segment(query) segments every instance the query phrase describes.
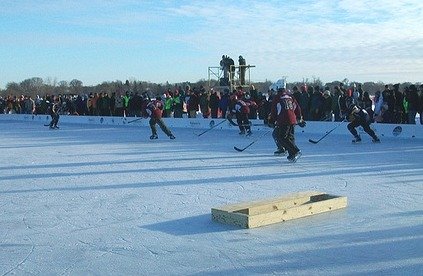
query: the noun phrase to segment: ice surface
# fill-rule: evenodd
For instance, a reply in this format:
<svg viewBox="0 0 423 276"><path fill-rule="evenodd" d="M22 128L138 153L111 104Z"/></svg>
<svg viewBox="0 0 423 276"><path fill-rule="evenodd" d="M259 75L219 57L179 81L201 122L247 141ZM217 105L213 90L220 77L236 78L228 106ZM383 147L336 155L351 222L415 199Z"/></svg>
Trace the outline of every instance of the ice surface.
<svg viewBox="0 0 423 276"><path fill-rule="evenodd" d="M361 145L351 145L351 136L331 134L317 145L308 142L309 136L299 133L296 140L304 155L295 165L287 162L286 157L272 156L275 147L270 134L243 152L236 152L232 146L243 147L260 134L256 133L250 138L240 137L237 130L213 130L199 137L189 129L173 129L177 140L169 140L159 129L159 140L149 141L149 128L62 124L60 130L50 130L39 123L0 121L0 150L2 161L0 168L0 275L17 274L62 275L224 275L277 274L314 275L368 273L372 274L423 275L423 140L384 138L381 144L372 144L370 137L363 135ZM209 209L222 205L268 198L305 190L317 190L348 197L349 206L345 209L254 229L242 229L213 222Z"/></svg>

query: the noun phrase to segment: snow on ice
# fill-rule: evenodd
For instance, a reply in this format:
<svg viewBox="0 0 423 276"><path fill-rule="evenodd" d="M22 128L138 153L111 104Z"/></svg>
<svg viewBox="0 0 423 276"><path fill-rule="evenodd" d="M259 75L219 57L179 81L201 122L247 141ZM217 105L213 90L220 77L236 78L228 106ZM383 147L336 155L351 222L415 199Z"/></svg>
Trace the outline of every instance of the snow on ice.
<svg viewBox="0 0 423 276"><path fill-rule="evenodd" d="M317 145L308 142L310 136L298 132L297 143L304 154L296 164L287 163L286 157L273 156L275 148L271 135L267 135L243 152L236 152L233 147L247 145L255 137L240 137L237 130L213 130L199 137L190 129L172 129L177 140L169 140L159 129L159 140L149 141L149 127L62 124L60 130L50 130L38 123L0 121L0 150L3 161L0 166L0 275L227 275L275 274L304 275L378 274L383 275L421 275L423 271L423 144L421 139L382 138L382 144L373 144L365 134L361 145L351 145L351 136L331 134ZM348 197L348 207L341 210L253 229L242 229L211 221L211 208L227 204L263 199L306 190L315 190Z"/></svg>

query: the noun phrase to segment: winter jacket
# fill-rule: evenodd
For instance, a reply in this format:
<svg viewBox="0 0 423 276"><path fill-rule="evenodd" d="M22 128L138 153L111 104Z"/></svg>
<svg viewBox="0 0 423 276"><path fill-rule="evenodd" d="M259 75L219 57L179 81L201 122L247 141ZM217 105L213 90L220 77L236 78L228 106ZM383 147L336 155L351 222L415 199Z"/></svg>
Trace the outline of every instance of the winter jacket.
<svg viewBox="0 0 423 276"><path fill-rule="evenodd" d="M246 102L242 100L238 100L235 104L233 109L232 112L236 114L236 113L241 114L248 114L250 113L250 109Z"/></svg>
<svg viewBox="0 0 423 276"><path fill-rule="evenodd" d="M161 119L162 117L163 104L161 101L157 100L152 100L151 102L147 104L146 111L149 117L156 119Z"/></svg>
<svg viewBox="0 0 423 276"><path fill-rule="evenodd" d="M293 96L287 94L286 92L281 92L283 93L278 93L272 101L270 120L272 122L276 122L276 125L280 126L283 125L293 125L297 124L297 117L300 118L301 116L301 109L299 105Z"/></svg>

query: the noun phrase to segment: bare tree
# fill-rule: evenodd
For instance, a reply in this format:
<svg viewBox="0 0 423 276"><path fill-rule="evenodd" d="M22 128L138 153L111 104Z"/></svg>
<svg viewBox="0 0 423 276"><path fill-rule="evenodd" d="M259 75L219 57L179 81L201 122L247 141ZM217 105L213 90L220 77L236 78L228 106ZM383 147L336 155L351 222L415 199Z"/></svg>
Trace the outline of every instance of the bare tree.
<svg viewBox="0 0 423 276"><path fill-rule="evenodd" d="M6 86L5 93L8 95L19 95L23 93L24 92L20 85L18 83L14 82L8 82Z"/></svg>
<svg viewBox="0 0 423 276"><path fill-rule="evenodd" d="M72 79L69 84L70 88L70 92L73 94L77 95L81 94L81 93L83 89L83 85L82 81L76 79Z"/></svg>
<svg viewBox="0 0 423 276"><path fill-rule="evenodd" d="M69 87L67 81L61 81L58 83L58 87L55 88L55 93L60 94L67 94L69 91Z"/></svg>
<svg viewBox="0 0 423 276"><path fill-rule="evenodd" d="M24 94L34 97L40 93L44 84L43 79L38 77L32 77L34 78L27 79L21 82L20 85L21 88Z"/></svg>

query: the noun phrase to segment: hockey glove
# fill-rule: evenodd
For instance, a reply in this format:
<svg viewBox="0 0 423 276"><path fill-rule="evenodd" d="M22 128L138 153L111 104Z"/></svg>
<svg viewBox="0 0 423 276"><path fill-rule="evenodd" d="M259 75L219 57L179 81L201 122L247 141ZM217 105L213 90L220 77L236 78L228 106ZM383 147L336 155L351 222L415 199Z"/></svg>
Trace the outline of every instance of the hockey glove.
<svg viewBox="0 0 423 276"><path fill-rule="evenodd" d="M302 129L303 128L306 126L306 121L302 120L301 119L298 123L298 127L299 125Z"/></svg>

